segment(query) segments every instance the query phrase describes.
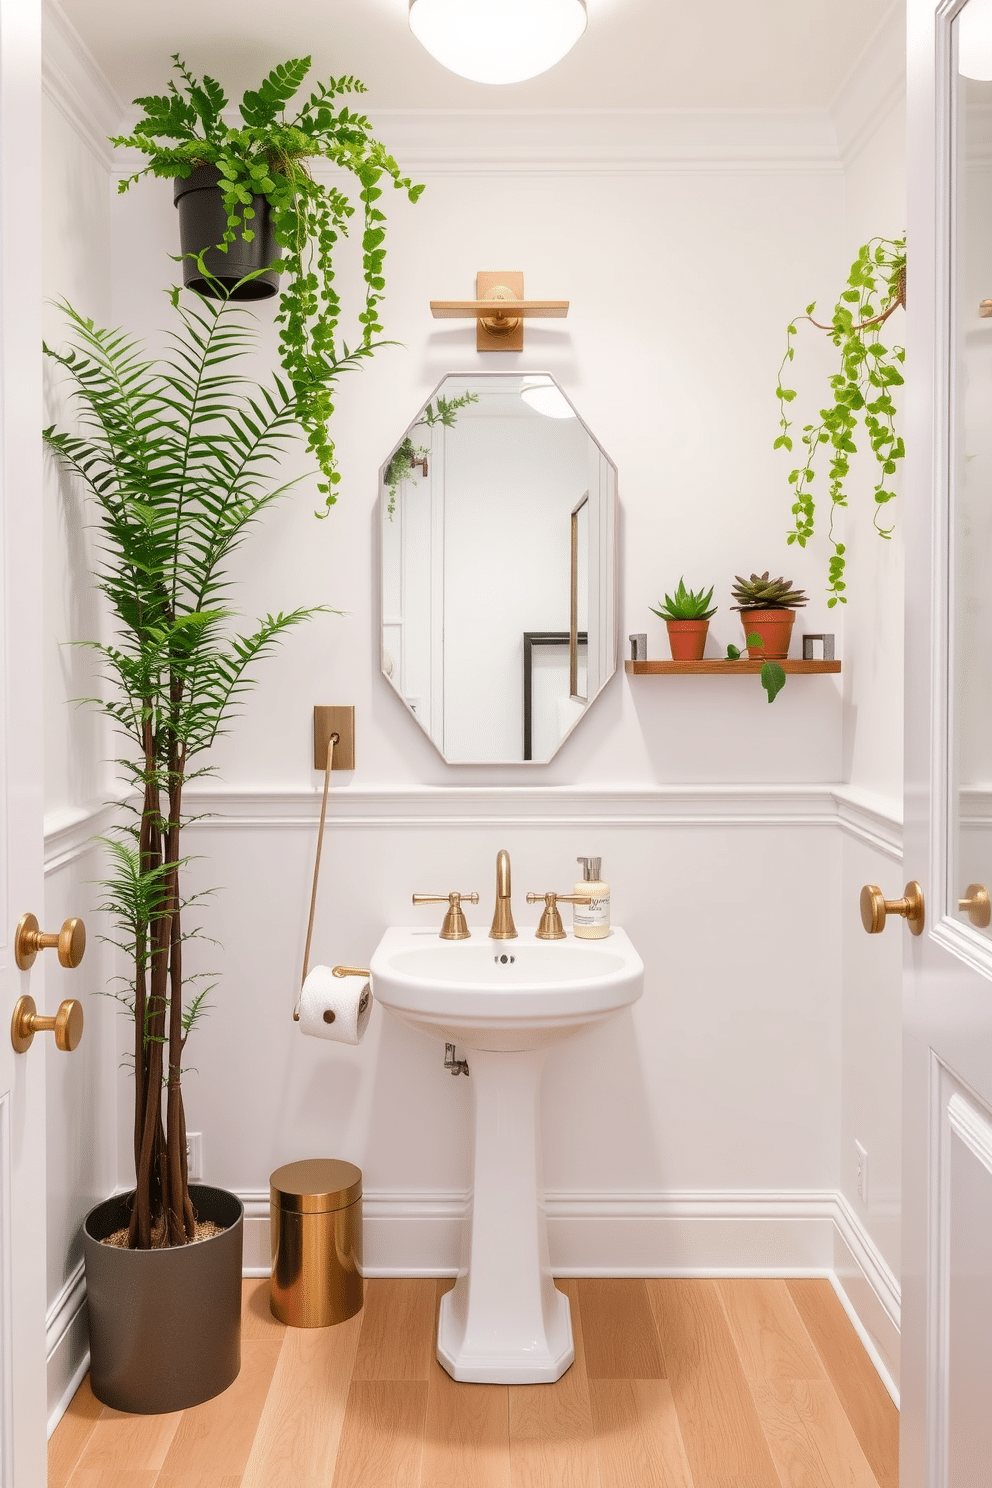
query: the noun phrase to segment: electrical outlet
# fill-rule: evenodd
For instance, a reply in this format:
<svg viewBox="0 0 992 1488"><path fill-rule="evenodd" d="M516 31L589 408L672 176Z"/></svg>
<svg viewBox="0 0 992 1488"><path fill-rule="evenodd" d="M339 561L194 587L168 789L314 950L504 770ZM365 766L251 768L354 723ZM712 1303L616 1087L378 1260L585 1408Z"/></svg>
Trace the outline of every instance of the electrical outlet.
<svg viewBox="0 0 992 1488"><path fill-rule="evenodd" d="M202 1145L202 1134L198 1132L187 1132L187 1158L188 1178L190 1182L203 1182Z"/></svg>
<svg viewBox="0 0 992 1488"><path fill-rule="evenodd" d="M860 1199L867 1204L868 1200L868 1150L856 1139L855 1145L857 1168L857 1191Z"/></svg>

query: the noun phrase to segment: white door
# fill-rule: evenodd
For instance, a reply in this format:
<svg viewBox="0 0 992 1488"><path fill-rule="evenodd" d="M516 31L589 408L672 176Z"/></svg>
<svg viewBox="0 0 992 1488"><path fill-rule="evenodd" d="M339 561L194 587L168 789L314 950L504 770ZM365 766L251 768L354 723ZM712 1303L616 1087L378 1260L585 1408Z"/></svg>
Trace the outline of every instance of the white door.
<svg viewBox="0 0 992 1488"><path fill-rule="evenodd" d="M19 971L14 960L14 931L22 912L43 913L41 603L40 144L40 6L36 0L0 0L0 549L0 923L0 1485L4 1488L39 1488L46 1482L45 1299L45 1125L44 1074L46 1033L38 1036L27 1054L14 1053L9 1023L17 997L28 993L45 1013L44 952L29 971Z"/></svg>
<svg viewBox="0 0 992 1488"><path fill-rule="evenodd" d="M992 890L992 317L992 154L992 0L909 0L908 443L911 452L906 589L906 873L925 888L927 922L921 936L905 936L904 1029L904 1200L901 1488L977 1488L992 1483L992 925L984 890Z"/></svg>

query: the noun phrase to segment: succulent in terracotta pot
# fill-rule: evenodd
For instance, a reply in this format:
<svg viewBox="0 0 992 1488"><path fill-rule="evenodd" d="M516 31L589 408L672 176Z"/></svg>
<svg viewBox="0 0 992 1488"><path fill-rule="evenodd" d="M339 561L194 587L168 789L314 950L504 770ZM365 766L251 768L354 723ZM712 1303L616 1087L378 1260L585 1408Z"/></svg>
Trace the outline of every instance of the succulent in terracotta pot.
<svg viewBox="0 0 992 1488"><path fill-rule="evenodd" d="M749 658L779 660L787 657L795 616L794 611L808 602L804 592L794 588L792 582L779 578L771 579L767 570L761 575L752 573L748 580L737 575L731 592L736 603L731 607L739 610L747 641Z"/></svg>
<svg viewBox="0 0 992 1488"><path fill-rule="evenodd" d="M703 655L710 617L716 612L716 606L710 607L713 590L693 592L687 588L682 577L673 595L665 594L663 603L651 608L653 613L666 621L672 660L700 660Z"/></svg>

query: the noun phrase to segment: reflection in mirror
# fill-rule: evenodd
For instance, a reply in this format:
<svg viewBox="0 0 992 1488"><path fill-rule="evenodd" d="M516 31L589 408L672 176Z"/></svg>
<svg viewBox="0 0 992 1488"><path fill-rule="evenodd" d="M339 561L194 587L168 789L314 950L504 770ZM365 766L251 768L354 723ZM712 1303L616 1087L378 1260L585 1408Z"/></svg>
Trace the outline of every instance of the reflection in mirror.
<svg viewBox="0 0 992 1488"><path fill-rule="evenodd" d="M381 530L382 670L445 759L452 763L538 763L550 760L617 669L616 520L616 469L548 374L449 374L395 447L382 469Z"/></svg>
<svg viewBox="0 0 992 1488"><path fill-rule="evenodd" d="M983 886L992 887L992 507L992 0L969 0L954 22L959 72L955 80L956 137L952 187L953 216L954 298L951 331L952 400L950 434L951 563L949 582L952 598L950 727L955 779L950 828L947 913L987 935L992 935Z"/></svg>

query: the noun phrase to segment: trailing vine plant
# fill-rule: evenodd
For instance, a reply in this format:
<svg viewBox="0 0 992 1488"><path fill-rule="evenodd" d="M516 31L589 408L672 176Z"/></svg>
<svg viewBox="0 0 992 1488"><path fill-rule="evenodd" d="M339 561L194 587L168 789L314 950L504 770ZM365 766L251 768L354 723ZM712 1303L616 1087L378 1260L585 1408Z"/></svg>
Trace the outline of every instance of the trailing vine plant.
<svg viewBox="0 0 992 1488"><path fill-rule="evenodd" d="M438 424L447 427L455 426L458 410L478 401L478 393L467 392L461 395L448 399L438 395L436 409L432 402L428 402L422 415L411 428L390 459L384 474L384 484L388 493L387 516L391 522L394 516L398 489L401 483L412 478L412 471L417 464L427 460L430 452L426 446L415 446L411 437L414 430L420 427L433 427Z"/></svg>
<svg viewBox="0 0 992 1488"><path fill-rule="evenodd" d="M813 320L814 301L788 325L786 350L779 371L777 391L780 407L779 434L773 447L793 451L788 406L798 394L784 383L784 374L795 353L793 342L800 319L827 333L840 354L840 369L830 377L831 401L819 411L819 422L804 425L800 443L806 448L804 462L791 471L793 525L786 542L804 547L814 533L815 505L812 492L817 452L822 444L830 446L829 481L830 517L828 535L833 548L828 567L827 608L846 603L845 584L846 549L835 528L838 507L846 507L850 457L858 452L854 434L861 417L879 470L874 487L874 524L881 538L890 538L894 526L883 524L882 509L897 496L891 480L906 449L895 428L897 408L893 392L904 380L900 367L906 355L901 344L882 344L881 329L906 299L906 240L875 237L860 248L829 324Z"/></svg>
<svg viewBox="0 0 992 1488"><path fill-rule="evenodd" d="M402 175L396 162L372 133L368 118L334 102L342 95L367 91L353 75L331 79L318 85L295 114L287 118L286 106L299 91L311 67L311 57L291 59L273 69L256 90L246 90L239 106L242 124L231 128L223 116L229 102L220 84L211 77L195 78L177 53L172 60L181 82L170 80L166 93L133 100L144 112L128 135L111 137L112 144L144 152L149 164L118 184L122 193L145 175L188 178L196 167L213 164L220 173L219 187L228 218L221 251L239 236L252 242L255 196L268 201L275 240L283 252L278 266L284 277L277 315L281 361L292 389L298 417L323 477L318 487L329 509L339 479L328 425L334 410L332 391L339 374L358 367L383 345L379 306L384 296L385 215L377 203L382 195L379 183L386 176L414 202L424 189ZM362 222L362 269L365 291L357 341L351 346L338 338L342 304L335 283L334 248L360 209ZM357 178L359 209L338 185L315 181L306 162L320 156Z"/></svg>

